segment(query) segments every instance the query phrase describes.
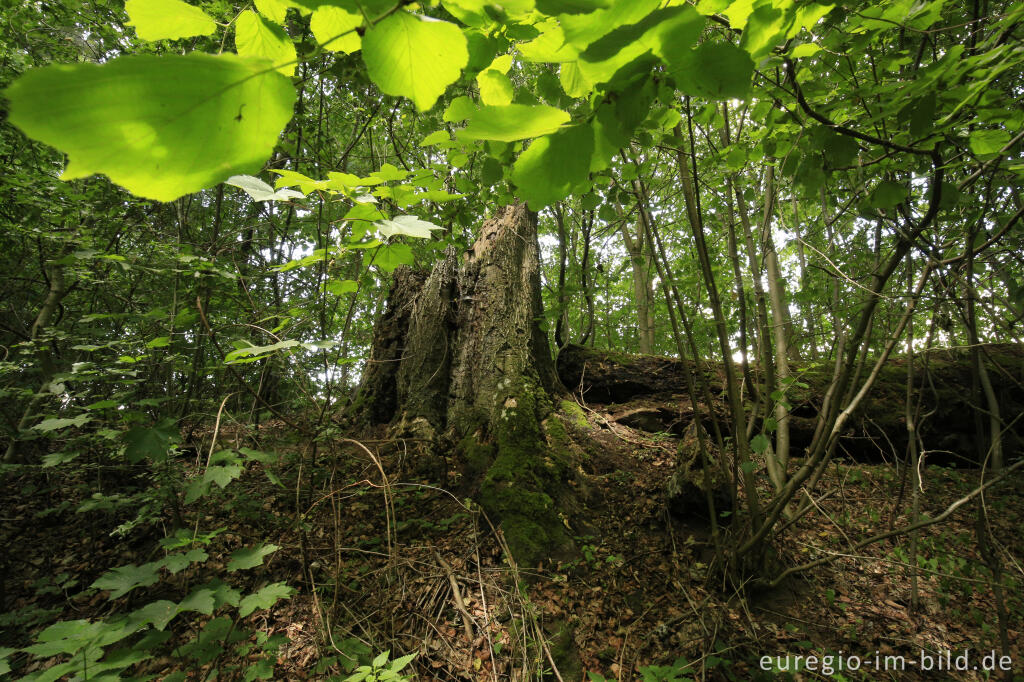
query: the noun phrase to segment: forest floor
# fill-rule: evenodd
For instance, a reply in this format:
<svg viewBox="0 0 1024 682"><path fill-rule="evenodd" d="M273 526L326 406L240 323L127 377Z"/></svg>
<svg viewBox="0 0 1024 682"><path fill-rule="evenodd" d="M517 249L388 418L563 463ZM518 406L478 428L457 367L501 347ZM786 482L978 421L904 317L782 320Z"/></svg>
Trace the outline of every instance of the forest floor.
<svg viewBox="0 0 1024 682"><path fill-rule="evenodd" d="M629 427L615 420L629 406L586 404L589 435L598 444L578 481L588 489L585 509L565 521L581 551L578 561L516 567L504 553L502 538L476 506L452 492L461 490L455 473L440 487L436 475L421 475L407 451L337 438L319 444L313 485L295 483L311 469L308 444L295 443L281 426L264 430L260 447L286 454L278 463L251 466L226 499L208 506L194 524L226 530L211 544L211 556L263 539L281 547L241 580L254 585L286 580L297 595L249 618L256 631L287 637L275 655L274 680L344 679L352 668L384 650L419 654L410 668L423 680L500 680L559 679L549 672L554 660L573 662L558 669L561 680L790 679L982 679L983 656L999 649L993 593L977 552L971 507L921 532L920 609L912 613L906 537L881 542L853 555L846 551L853 541L906 520L909 495L902 465L835 462L821 486L820 513L803 516L778 552L781 562L792 565L829 553L838 559L769 591L741 593L706 579L714 556L707 522L675 518L666 511L663 489L675 462L676 436ZM157 529L111 532L131 517L115 511L75 513L92 483L45 469L8 477L0 544L6 548L1 645L24 646L31 631L56 619L93 619L127 608L139 591L114 602L85 587L111 566L150 561L159 551ZM993 534L1008 557L1024 557L1024 486L1005 485L987 495ZM928 466L923 473L922 512L935 515L975 486L979 471ZM1024 676L1020 565L1006 565L1013 672ZM206 679L212 665L221 665L220 679L240 679L248 651L184 670L188 679ZM810 656L802 673L763 672L762 658ZM135 672L160 678L183 667L172 653ZM213 558L174 577L195 583L225 567ZM969 670L936 671L934 663L952 651L952 666L966 650ZM175 624L175 637L186 637L206 620L201 617ZM222 431L220 447L243 445L241 432ZM862 663L859 671L850 671L852 656ZM198 462L183 465L192 477ZM56 659L31 664L42 670Z"/></svg>

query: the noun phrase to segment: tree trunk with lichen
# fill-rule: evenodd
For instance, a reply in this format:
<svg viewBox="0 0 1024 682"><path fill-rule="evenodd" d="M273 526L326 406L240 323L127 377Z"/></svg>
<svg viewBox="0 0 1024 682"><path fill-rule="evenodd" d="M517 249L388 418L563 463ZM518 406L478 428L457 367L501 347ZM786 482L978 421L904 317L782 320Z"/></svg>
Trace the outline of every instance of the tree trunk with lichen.
<svg viewBox="0 0 1024 682"><path fill-rule="evenodd" d="M373 351L354 408L354 416L374 424L389 423L393 436L415 437L432 449L453 453L461 468L466 486L491 518L499 522L515 559L527 565L570 556L575 551L562 523L570 503L565 494L571 471L567 431L554 406L554 397L565 391L558 380L545 332L541 328L542 313L536 216L521 203L503 207L484 224L474 246L463 254L450 247L426 278L397 270L387 310L375 332Z"/></svg>

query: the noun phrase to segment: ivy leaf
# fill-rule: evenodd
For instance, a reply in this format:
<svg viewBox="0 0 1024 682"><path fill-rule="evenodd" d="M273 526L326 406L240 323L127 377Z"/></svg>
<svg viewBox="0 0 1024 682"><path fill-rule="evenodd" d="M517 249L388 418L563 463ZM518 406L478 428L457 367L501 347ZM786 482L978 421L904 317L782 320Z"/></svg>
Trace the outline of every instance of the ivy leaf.
<svg viewBox="0 0 1024 682"><path fill-rule="evenodd" d="M160 562L151 562L141 566L129 565L118 567L109 571L92 583L91 587L103 590L110 590L109 600L116 599L139 587L144 587L154 584L157 580L160 566Z"/></svg>
<svg viewBox="0 0 1024 682"><path fill-rule="evenodd" d="M325 6L314 11L310 21L310 28L317 41L327 50L344 53L352 53L361 49L362 38L355 30L363 24L362 14L339 7L331 6Z"/></svg>
<svg viewBox="0 0 1024 682"><path fill-rule="evenodd" d="M425 239L430 237L433 230L443 230L444 228L410 215L400 215L392 219L379 221L374 224L380 232L386 237L401 235Z"/></svg>
<svg viewBox="0 0 1024 682"><path fill-rule="evenodd" d="M384 93L410 98L420 111L430 110L449 85L458 79L469 58L466 39L459 28L451 23L400 11L382 20L366 33L362 42L362 55L371 78Z"/></svg>
<svg viewBox="0 0 1024 682"><path fill-rule="evenodd" d="M484 105L470 113L468 126L458 132L458 138L465 140L486 140L510 142L553 133L570 120L569 114L557 108L545 105L508 104L503 106L493 105Z"/></svg>
<svg viewBox="0 0 1024 682"><path fill-rule="evenodd" d="M282 129L291 117L296 92L287 77L268 69L265 61L227 55L193 54L187 55L142 55L121 57L102 64L53 65L28 71L4 92L10 103L9 120L26 134L66 152L70 158L62 179L71 180L102 172L138 196L169 202L183 195L216 185L230 176L258 169L272 152Z"/></svg>
<svg viewBox="0 0 1024 682"><path fill-rule="evenodd" d="M510 178L518 189L517 194L528 201L531 210L537 210L568 196L574 186L586 180L589 172L594 145L594 130L588 125L575 125L534 141L515 163Z"/></svg>
<svg viewBox="0 0 1024 682"><path fill-rule="evenodd" d="M274 201L305 198L304 193L290 189L275 189L267 183L256 177L248 175L237 175L226 179L225 184L241 188L255 201Z"/></svg>
<svg viewBox="0 0 1024 682"><path fill-rule="evenodd" d="M232 553L232 558L227 567L229 572L234 572L238 570L245 570L250 569L263 563L263 557L276 551L281 548L273 544L265 544L256 547L239 549Z"/></svg>
<svg viewBox="0 0 1024 682"><path fill-rule="evenodd" d="M288 77L294 76L297 59L297 54L294 45L282 27L267 20L250 10L245 10L238 17L235 27L235 45L240 57L266 58L274 65L277 71Z"/></svg>
<svg viewBox="0 0 1024 682"><path fill-rule="evenodd" d="M125 10L129 17L128 25L134 26L139 38L146 41L155 41L165 39L173 40L187 37L211 35L216 29L216 22L200 9L180 0L126 0Z"/></svg>
<svg viewBox="0 0 1024 682"><path fill-rule="evenodd" d="M246 617L258 609L267 609L274 605L278 600L288 598L295 592L294 588L290 587L284 582L278 582L265 586L256 593L248 595L242 599L239 605L239 616Z"/></svg>

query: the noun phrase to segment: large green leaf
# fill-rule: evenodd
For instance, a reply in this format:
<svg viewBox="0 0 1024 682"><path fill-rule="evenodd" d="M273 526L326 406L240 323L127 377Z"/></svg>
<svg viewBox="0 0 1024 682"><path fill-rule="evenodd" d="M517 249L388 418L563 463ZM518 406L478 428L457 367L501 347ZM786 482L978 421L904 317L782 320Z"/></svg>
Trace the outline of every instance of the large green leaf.
<svg viewBox="0 0 1024 682"><path fill-rule="evenodd" d="M296 591L283 582L278 582L267 585L257 592L249 595L242 599L239 605L239 615L244 618L256 610L269 608L280 599L287 599Z"/></svg>
<svg viewBox="0 0 1024 682"><path fill-rule="evenodd" d="M216 29L216 22L200 9L180 0L126 0L125 10L129 17L129 25L134 26L137 34L142 40L153 41L164 39L172 39L212 34Z"/></svg>
<svg viewBox="0 0 1024 682"><path fill-rule="evenodd" d="M582 124L570 127L536 140L519 158L514 165L510 179L517 187L517 194L527 200L532 210L537 210L568 196L574 187L586 180L589 172L594 145L594 132L591 126Z"/></svg>
<svg viewBox="0 0 1024 682"><path fill-rule="evenodd" d="M974 131L970 134L969 141L969 147L973 153L982 156L993 155L999 153L1002 149L1010 140L1010 132L1004 129L987 129Z"/></svg>
<svg viewBox="0 0 1024 682"><path fill-rule="evenodd" d="M69 180L101 172L139 196L166 201L215 185L232 175L253 173L269 157L285 124L291 118L295 92L289 80L271 69L266 61L227 55L130 55L102 64L53 65L27 72L4 92L10 102L9 120L28 135L66 152L70 159L62 177Z"/></svg>
<svg viewBox="0 0 1024 682"><path fill-rule="evenodd" d="M338 7L326 6L314 11L310 21L310 28L316 39L325 49L336 52L349 53L358 51L361 47L362 38L355 30L363 24L363 18L361 14Z"/></svg>
<svg viewBox="0 0 1024 682"><path fill-rule="evenodd" d="M232 557L227 567L229 572L234 572L238 570L247 570L253 568L262 564L264 557L280 549L280 546L269 543L260 546L249 548L244 548L237 550L232 553Z"/></svg>
<svg viewBox="0 0 1024 682"><path fill-rule="evenodd" d="M729 43L703 43L695 50L691 50L687 44L678 50L666 45L662 56L669 65L669 71L676 80L679 89L687 94L708 97L714 99L741 99L747 96L751 83L754 67L753 61L747 52Z"/></svg>
<svg viewBox="0 0 1024 682"><path fill-rule="evenodd" d="M598 9L604 9L610 6L612 0L536 0L536 9L541 12L548 15L563 14L586 14Z"/></svg>
<svg viewBox="0 0 1024 682"><path fill-rule="evenodd" d="M384 93L410 98L420 111L429 110L450 84L457 80L469 58L466 39L459 28L451 23L400 11L382 20L366 33L362 42L362 52L370 77Z"/></svg>
<svg viewBox="0 0 1024 682"><path fill-rule="evenodd" d="M110 590L109 599L116 599L139 587L145 587L153 584L157 581L161 562L151 562L140 566L130 565L122 566L109 571L92 583L91 587L103 590Z"/></svg>
<svg viewBox="0 0 1024 682"><path fill-rule="evenodd" d="M295 46L282 27L265 19L251 10L245 10L237 18L235 32L235 41L238 54L243 57L255 57L269 60L279 72L286 76L294 75L297 59Z"/></svg>
<svg viewBox="0 0 1024 682"><path fill-rule="evenodd" d="M558 20L567 42L582 50L595 41L618 27L637 23L661 4L660 0L616 0L609 8L597 10L586 14L562 15Z"/></svg>
<svg viewBox="0 0 1024 682"><path fill-rule="evenodd" d="M467 127L458 132L458 138L466 140L488 140L508 142L540 136L557 131L562 125L569 122L570 116L564 111L545 105L510 104L501 106L483 106L471 113Z"/></svg>

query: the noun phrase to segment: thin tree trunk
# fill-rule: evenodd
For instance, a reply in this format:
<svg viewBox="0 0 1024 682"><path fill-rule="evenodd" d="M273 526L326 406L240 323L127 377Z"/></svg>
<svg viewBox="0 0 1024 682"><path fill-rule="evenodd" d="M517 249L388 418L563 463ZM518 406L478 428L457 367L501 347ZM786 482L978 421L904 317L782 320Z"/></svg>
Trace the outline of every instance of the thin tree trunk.
<svg viewBox="0 0 1024 682"><path fill-rule="evenodd" d="M40 372L40 387L29 401L21 417L3 458L4 462L11 463L20 460L19 443L23 433L27 430L36 410L46 397L50 395L49 387L55 373L55 365L48 344L43 343L38 347L37 355ZM66 284L64 266L55 262L49 266L49 289L30 331L29 337L32 342L38 341L40 336L48 326L61 301L68 292L68 288Z"/></svg>

